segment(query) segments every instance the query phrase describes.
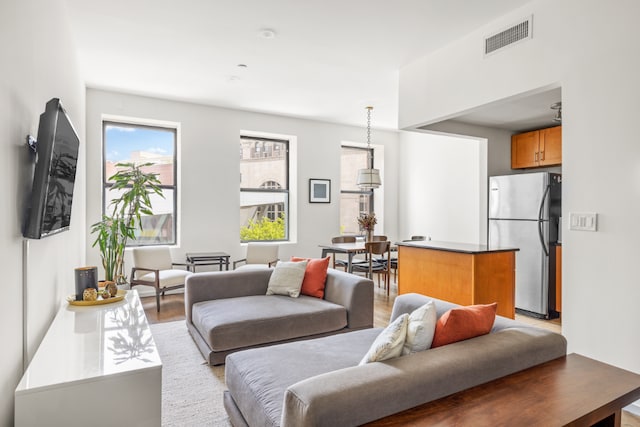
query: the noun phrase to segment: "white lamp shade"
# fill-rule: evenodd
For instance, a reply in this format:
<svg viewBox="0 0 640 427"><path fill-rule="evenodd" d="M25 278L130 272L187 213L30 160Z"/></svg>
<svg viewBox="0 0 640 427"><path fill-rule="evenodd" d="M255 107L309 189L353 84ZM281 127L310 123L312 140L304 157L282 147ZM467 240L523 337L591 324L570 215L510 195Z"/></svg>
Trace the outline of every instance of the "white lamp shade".
<svg viewBox="0 0 640 427"><path fill-rule="evenodd" d="M377 188L381 185L381 181L380 174L378 169L359 169L358 172L356 184L361 188Z"/></svg>

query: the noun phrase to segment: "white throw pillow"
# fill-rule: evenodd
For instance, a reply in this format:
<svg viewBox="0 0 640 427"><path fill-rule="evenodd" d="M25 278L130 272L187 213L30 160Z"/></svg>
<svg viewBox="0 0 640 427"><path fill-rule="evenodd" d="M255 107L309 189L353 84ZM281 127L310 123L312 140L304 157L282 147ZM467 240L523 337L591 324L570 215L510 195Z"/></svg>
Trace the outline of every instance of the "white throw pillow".
<svg viewBox="0 0 640 427"><path fill-rule="evenodd" d="M279 261L276 266L270 278L266 295L287 295L296 298L299 296L307 264L307 261L297 262L285 262Z"/></svg>
<svg viewBox="0 0 640 427"><path fill-rule="evenodd" d="M382 331L375 340L366 354L359 364L360 365L373 362L386 360L400 356L402 352L403 346L405 340L409 315L405 313L397 318Z"/></svg>
<svg viewBox="0 0 640 427"><path fill-rule="evenodd" d="M409 315L406 338L402 351L402 355L413 353L425 350L431 347L437 321L436 307L432 300L415 310Z"/></svg>

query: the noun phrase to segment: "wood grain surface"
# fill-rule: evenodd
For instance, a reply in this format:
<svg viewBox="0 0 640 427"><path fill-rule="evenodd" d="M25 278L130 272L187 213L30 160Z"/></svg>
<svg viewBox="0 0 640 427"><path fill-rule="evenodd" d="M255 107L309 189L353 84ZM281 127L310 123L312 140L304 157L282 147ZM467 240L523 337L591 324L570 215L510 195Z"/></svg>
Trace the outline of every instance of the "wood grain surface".
<svg viewBox="0 0 640 427"><path fill-rule="evenodd" d="M462 305L498 303L497 314L513 319L515 315L515 251L472 254L411 247L400 246L398 253L398 266L399 270L398 283L399 294L418 293Z"/></svg>
<svg viewBox="0 0 640 427"><path fill-rule="evenodd" d="M379 420L367 425L374 426L534 426L621 426L621 408L640 398L640 375L575 354L566 356L496 380Z"/></svg>

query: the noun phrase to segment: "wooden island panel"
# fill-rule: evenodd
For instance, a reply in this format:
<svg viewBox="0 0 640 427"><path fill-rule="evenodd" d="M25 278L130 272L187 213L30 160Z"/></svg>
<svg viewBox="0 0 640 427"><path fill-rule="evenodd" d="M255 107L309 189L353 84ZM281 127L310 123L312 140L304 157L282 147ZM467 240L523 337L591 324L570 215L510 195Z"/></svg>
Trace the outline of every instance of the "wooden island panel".
<svg viewBox="0 0 640 427"><path fill-rule="evenodd" d="M462 305L498 303L497 314L513 319L515 315L515 251L508 251L469 253L408 246L399 246L398 251L398 286L399 294L418 293Z"/></svg>

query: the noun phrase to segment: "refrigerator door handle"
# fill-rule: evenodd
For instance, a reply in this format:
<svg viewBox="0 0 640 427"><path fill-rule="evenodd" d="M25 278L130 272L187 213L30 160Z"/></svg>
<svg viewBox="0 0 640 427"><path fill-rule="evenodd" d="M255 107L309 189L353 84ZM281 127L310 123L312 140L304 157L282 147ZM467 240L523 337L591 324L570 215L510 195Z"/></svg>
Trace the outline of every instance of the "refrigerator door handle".
<svg viewBox="0 0 640 427"><path fill-rule="evenodd" d="M542 197L539 209L538 224L538 228L540 243L546 256L549 256L549 248L545 245L543 233L543 218L542 218L545 201L549 195L550 189L550 185L547 186Z"/></svg>

